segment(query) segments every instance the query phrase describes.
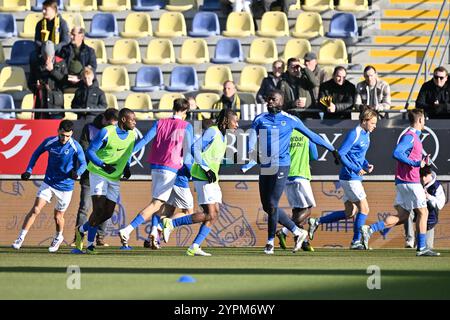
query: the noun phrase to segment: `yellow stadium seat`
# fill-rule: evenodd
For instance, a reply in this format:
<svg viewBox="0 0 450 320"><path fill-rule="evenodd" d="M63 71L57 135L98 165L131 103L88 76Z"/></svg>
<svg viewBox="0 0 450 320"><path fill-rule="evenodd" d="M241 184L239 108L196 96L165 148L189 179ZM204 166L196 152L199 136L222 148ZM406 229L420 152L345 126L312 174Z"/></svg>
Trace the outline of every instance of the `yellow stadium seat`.
<svg viewBox="0 0 450 320"><path fill-rule="evenodd" d="M133 110L138 109L151 110L153 109L150 95L149 95L145 93L132 93L127 96L127 97L124 104L124 107ZM135 112L137 121L138 120L146 120L153 119L153 113L151 112Z"/></svg>
<svg viewBox="0 0 450 320"><path fill-rule="evenodd" d="M216 102L220 100L220 95L215 93L200 93L195 98L198 108L202 110L212 109L212 107ZM211 117L211 112L202 112L198 115L200 115L199 120L204 119L210 119Z"/></svg>
<svg viewBox="0 0 450 320"><path fill-rule="evenodd" d="M315 37L319 37L324 35L323 22L320 14L316 12L303 12L298 15L295 26L294 30L292 32L292 36L298 38L302 38L309 39Z"/></svg>
<svg viewBox="0 0 450 320"><path fill-rule="evenodd" d="M89 11L97 11L97 0L69 0L65 7L66 11L84 11L82 12Z"/></svg>
<svg viewBox="0 0 450 320"><path fill-rule="evenodd" d="M239 83L237 87L239 91L256 93L259 89L263 78L267 77L267 70L261 66L247 65L242 69Z"/></svg>
<svg viewBox="0 0 450 320"><path fill-rule="evenodd" d="M146 64L162 64L175 63L175 56L173 44L171 40L167 39L152 39L149 43L147 48L146 57L142 60Z"/></svg>
<svg viewBox="0 0 450 320"><path fill-rule="evenodd" d="M65 93L64 96L64 109L67 110L71 110L71 104L74 97L74 94L72 93ZM71 120L77 120L77 113L71 112L65 112L65 116L64 119Z"/></svg>
<svg viewBox="0 0 450 320"><path fill-rule="evenodd" d="M101 89L106 92L117 92L126 91L130 90L129 78L128 73L126 68L122 66L108 66L103 70L101 82Z"/></svg>
<svg viewBox="0 0 450 320"><path fill-rule="evenodd" d="M118 104L117 98L114 94L110 93L105 93L105 95L107 102L107 107L109 108L113 108L118 110L119 109Z"/></svg>
<svg viewBox="0 0 450 320"><path fill-rule="evenodd" d="M226 30L223 31L223 35L229 37L245 37L255 35L255 28L252 16L246 12L233 12L228 15L226 26Z"/></svg>
<svg viewBox="0 0 450 320"><path fill-rule="evenodd" d="M223 89L223 83L228 80L233 81L232 73L230 67L221 65L211 65L206 71L204 78L204 85L200 88L203 90L212 90L221 92Z"/></svg>
<svg viewBox="0 0 450 320"><path fill-rule="evenodd" d="M72 29L72 28L76 26L79 27L86 29L84 20L82 15L78 12L65 12L61 14L63 18L67 23L68 25L69 33Z"/></svg>
<svg viewBox="0 0 450 320"><path fill-rule="evenodd" d="M160 37L179 37L187 35L185 18L182 13L178 12L164 12L160 17L157 29L155 32L155 36Z"/></svg>
<svg viewBox="0 0 450 320"><path fill-rule="evenodd" d="M339 39L329 39L324 41L321 46L319 51L318 58L318 63L325 65L331 65L348 64L348 58L347 53L346 46L343 40Z"/></svg>
<svg viewBox="0 0 450 320"><path fill-rule="evenodd" d="M273 11L269 11L264 14L261 21L261 30L257 31L257 35L264 37L278 37L289 36L289 26L287 18L285 12Z"/></svg>
<svg viewBox="0 0 450 320"><path fill-rule="evenodd" d="M30 1L31 0L5 0L1 1L3 2L1 6L0 7L0 12L12 12L29 11L31 10Z"/></svg>
<svg viewBox="0 0 450 320"><path fill-rule="evenodd" d="M311 45L308 39L290 39L286 44L284 51L284 61L286 61L286 63L289 58L295 57L300 59L302 64L303 62L304 64L303 58L306 53L312 51Z"/></svg>
<svg viewBox="0 0 450 320"><path fill-rule="evenodd" d="M24 91L28 89L27 87L27 83L24 70L20 67L16 67L6 66L1 70L0 75L0 92Z"/></svg>
<svg viewBox="0 0 450 320"><path fill-rule="evenodd" d="M121 39L116 41L113 48L113 58L108 59L110 64L117 65L122 65L140 63L141 61L141 57L140 52L139 45L137 41L133 39Z"/></svg>
<svg viewBox="0 0 450 320"><path fill-rule="evenodd" d="M24 110L30 110L34 108L34 97L32 93L29 93L24 96L21 103L21 109ZM33 117L33 113L29 112L25 112L21 113L17 112L16 114L16 118L18 119L25 120L32 119Z"/></svg>
<svg viewBox="0 0 450 320"><path fill-rule="evenodd" d="M195 0L168 0L165 9L169 11L180 11L178 12L187 11L193 9L197 10L197 1Z"/></svg>
<svg viewBox="0 0 450 320"><path fill-rule="evenodd" d="M43 14L41 13L30 13L25 17L23 25L23 32L20 32L19 35L22 38L33 38L34 40L36 26L39 21L43 19Z"/></svg>
<svg viewBox="0 0 450 320"><path fill-rule="evenodd" d="M248 63L259 64L271 64L274 60L278 59L278 53L276 44L273 39L263 38L256 38L252 41L249 52L249 56L245 59Z"/></svg>
<svg viewBox="0 0 450 320"><path fill-rule="evenodd" d="M328 10L333 10L334 8L334 4L333 0L304 0L304 4L301 7L302 10L307 11L311 11L320 12Z"/></svg>
<svg viewBox="0 0 450 320"><path fill-rule="evenodd" d="M173 113L172 111L173 107L173 101L176 99L181 98L185 98L184 94L178 93L164 93L159 102L158 110L168 110L171 112L158 112L154 114L155 119L160 119L170 117Z"/></svg>
<svg viewBox="0 0 450 320"><path fill-rule="evenodd" d="M131 10L131 1L129 0L102 0L102 5L99 5L98 8L100 11L113 12Z"/></svg>
<svg viewBox="0 0 450 320"><path fill-rule="evenodd" d="M177 62L181 64L198 64L205 63L209 62L209 53L207 44L205 40L196 38L192 38L190 39L186 39L183 43L181 49L180 58L177 59Z"/></svg>
<svg viewBox="0 0 450 320"><path fill-rule="evenodd" d="M85 44L93 48L95 52L97 61L97 64L106 64L107 62L107 57L105 43L100 39L89 39L85 38L84 43L85 41Z"/></svg>
<svg viewBox="0 0 450 320"><path fill-rule="evenodd" d="M347 11L345 12L352 11L367 11L368 9L368 0L340 0L339 3L336 8L341 11Z"/></svg>
<svg viewBox="0 0 450 320"><path fill-rule="evenodd" d="M5 62L5 59L3 47L1 43L0 44L0 64Z"/></svg>
<svg viewBox="0 0 450 320"><path fill-rule="evenodd" d="M153 34L152 30L152 26L150 17L147 13L139 12L134 12L129 14L126 18L124 26L124 31L120 32L120 36L124 38L140 38L150 36Z"/></svg>

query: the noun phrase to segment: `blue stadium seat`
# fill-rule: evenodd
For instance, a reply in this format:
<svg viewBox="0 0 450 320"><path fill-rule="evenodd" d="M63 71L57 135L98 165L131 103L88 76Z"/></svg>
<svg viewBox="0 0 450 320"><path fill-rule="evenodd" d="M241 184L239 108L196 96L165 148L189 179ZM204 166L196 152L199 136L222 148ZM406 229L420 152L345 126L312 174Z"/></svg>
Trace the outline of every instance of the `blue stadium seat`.
<svg viewBox="0 0 450 320"><path fill-rule="evenodd" d="M161 10L165 5L165 1L163 0L134 0L132 4L132 10L137 11L152 11Z"/></svg>
<svg viewBox="0 0 450 320"><path fill-rule="evenodd" d="M8 94L0 94L0 109L15 109L14 101L12 96ZM0 119L8 119L15 118L15 113L13 112L7 113L9 112L0 112Z"/></svg>
<svg viewBox="0 0 450 320"><path fill-rule="evenodd" d="M111 37L118 36L118 28L117 21L114 15L110 13L97 13L92 18L90 31L86 36L93 38L106 38Z"/></svg>
<svg viewBox="0 0 450 320"><path fill-rule="evenodd" d="M332 38L358 38L358 27L356 18L354 14L350 13L336 13L332 17L329 28L329 32L326 33L326 36Z"/></svg>
<svg viewBox="0 0 450 320"><path fill-rule="evenodd" d="M211 62L220 64L225 63L235 63L244 60L242 47L241 43L239 39L222 39L217 42L215 50L215 54L213 58L211 58Z"/></svg>
<svg viewBox="0 0 450 320"><path fill-rule="evenodd" d="M16 21L13 15L11 14L2 14L4 13L0 14L0 38L7 38L16 37L17 35L17 28Z"/></svg>
<svg viewBox="0 0 450 320"><path fill-rule="evenodd" d="M10 54L11 59L7 60L6 61L7 64L12 65L26 65L30 63L30 56L35 50L35 45L34 41L30 40L18 40L16 41L15 41L11 50L11 56Z"/></svg>
<svg viewBox="0 0 450 320"><path fill-rule="evenodd" d="M172 71L170 78L170 85L166 86L166 90L171 91L179 92L186 91L193 91L198 90L198 79L196 71L193 67L189 66L176 66Z"/></svg>
<svg viewBox="0 0 450 320"><path fill-rule="evenodd" d="M218 17L216 13L212 12L197 12L193 18L192 27L192 31L188 32L191 37L206 37L220 35L220 27Z"/></svg>
<svg viewBox="0 0 450 320"><path fill-rule="evenodd" d="M161 70L159 67L149 66L145 66L140 68L137 72L135 82L135 86L131 87L131 90L137 92L146 92L150 91L151 92L162 90L164 88L163 81L163 75Z"/></svg>
<svg viewBox="0 0 450 320"><path fill-rule="evenodd" d="M31 7L31 10L37 12L41 12L43 7L42 5L45 0L35 0L35 5ZM62 11L64 8L64 1L62 0L57 0L58 6L58 11Z"/></svg>
<svg viewBox="0 0 450 320"><path fill-rule="evenodd" d="M216 0L204 0L203 3L203 4L200 8L200 10L205 11L220 11L221 7L220 5L220 1Z"/></svg>

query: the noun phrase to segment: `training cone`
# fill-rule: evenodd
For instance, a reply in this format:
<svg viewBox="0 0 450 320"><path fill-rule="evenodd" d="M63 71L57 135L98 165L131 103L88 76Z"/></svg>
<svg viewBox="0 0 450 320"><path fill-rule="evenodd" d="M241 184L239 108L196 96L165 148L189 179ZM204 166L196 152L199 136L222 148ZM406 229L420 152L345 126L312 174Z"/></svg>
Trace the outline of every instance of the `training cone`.
<svg viewBox="0 0 450 320"><path fill-rule="evenodd" d="M178 280L178 282L185 283L192 283L196 282L196 279L191 276L187 275L185 275L181 276Z"/></svg>
<svg viewBox="0 0 450 320"><path fill-rule="evenodd" d="M121 245L120 250L131 250L134 249L130 246L122 246Z"/></svg>
<svg viewBox="0 0 450 320"><path fill-rule="evenodd" d="M84 252L78 249L72 249L71 252L71 254L84 254Z"/></svg>

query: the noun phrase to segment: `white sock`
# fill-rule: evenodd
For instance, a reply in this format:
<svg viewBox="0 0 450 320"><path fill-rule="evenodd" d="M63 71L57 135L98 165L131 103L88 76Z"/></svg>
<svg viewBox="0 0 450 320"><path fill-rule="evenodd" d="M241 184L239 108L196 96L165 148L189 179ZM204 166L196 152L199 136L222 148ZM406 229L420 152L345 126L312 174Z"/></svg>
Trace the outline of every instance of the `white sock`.
<svg viewBox="0 0 450 320"><path fill-rule="evenodd" d="M282 228L282 232L286 237L288 235L289 231L286 227L284 227Z"/></svg>
<svg viewBox="0 0 450 320"><path fill-rule="evenodd" d="M194 249L199 248L199 244L195 243L194 242L191 246L191 249Z"/></svg>
<svg viewBox="0 0 450 320"><path fill-rule="evenodd" d="M151 234L155 236L158 234L158 230L157 226L152 226L151 230Z"/></svg>
<svg viewBox="0 0 450 320"><path fill-rule="evenodd" d="M295 236L299 236L301 233L300 228L296 227L294 227L296 228L292 231Z"/></svg>
<svg viewBox="0 0 450 320"><path fill-rule="evenodd" d="M94 246L94 242L89 242L88 240L87 247Z"/></svg>
<svg viewBox="0 0 450 320"><path fill-rule="evenodd" d="M25 239L25 237L28 232L28 230L22 229L19 234L18 238Z"/></svg>
<svg viewBox="0 0 450 320"><path fill-rule="evenodd" d="M274 240L272 239L273 240L268 240L267 244L269 244L273 246L274 246Z"/></svg>
<svg viewBox="0 0 450 320"><path fill-rule="evenodd" d="M84 230L84 224L83 224L79 227L79 231L82 233L84 233L88 231L89 230Z"/></svg>
<svg viewBox="0 0 450 320"><path fill-rule="evenodd" d="M55 238L55 239L59 239L63 237L63 232L57 232Z"/></svg>
<svg viewBox="0 0 450 320"><path fill-rule="evenodd" d="M134 228L131 224L129 225L123 229L125 233L126 232L127 234L131 234L129 233L133 232Z"/></svg>

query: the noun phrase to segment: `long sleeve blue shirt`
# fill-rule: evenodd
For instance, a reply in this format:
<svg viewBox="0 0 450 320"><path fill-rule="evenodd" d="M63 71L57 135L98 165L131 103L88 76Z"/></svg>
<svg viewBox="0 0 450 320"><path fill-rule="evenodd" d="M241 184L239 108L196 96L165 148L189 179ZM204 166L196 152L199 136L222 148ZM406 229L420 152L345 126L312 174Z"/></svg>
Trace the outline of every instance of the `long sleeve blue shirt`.
<svg viewBox="0 0 450 320"><path fill-rule="evenodd" d="M367 170L369 163L366 159L366 154L370 144L370 133L358 125L358 126L348 132L338 152L339 152L343 165L339 177L340 180L363 180L363 177L358 175L361 169Z"/></svg>

